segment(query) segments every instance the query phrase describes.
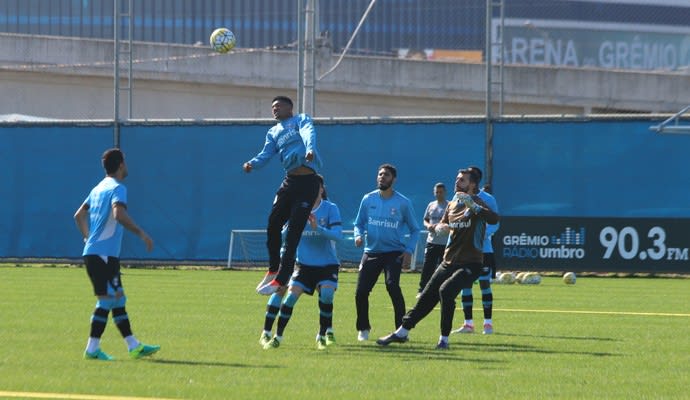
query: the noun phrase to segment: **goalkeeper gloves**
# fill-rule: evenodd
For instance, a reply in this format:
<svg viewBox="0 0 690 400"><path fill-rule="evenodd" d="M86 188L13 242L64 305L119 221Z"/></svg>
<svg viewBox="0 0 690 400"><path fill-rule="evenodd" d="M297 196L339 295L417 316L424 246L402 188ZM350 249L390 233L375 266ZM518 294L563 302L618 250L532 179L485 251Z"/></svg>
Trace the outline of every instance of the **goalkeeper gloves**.
<svg viewBox="0 0 690 400"><path fill-rule="evenodd" d="M476 214L477 214L481 211L482 207L475 203L470 195L465 193L462 193L458 194L458 199L464 203L466 207Z"/></svg>

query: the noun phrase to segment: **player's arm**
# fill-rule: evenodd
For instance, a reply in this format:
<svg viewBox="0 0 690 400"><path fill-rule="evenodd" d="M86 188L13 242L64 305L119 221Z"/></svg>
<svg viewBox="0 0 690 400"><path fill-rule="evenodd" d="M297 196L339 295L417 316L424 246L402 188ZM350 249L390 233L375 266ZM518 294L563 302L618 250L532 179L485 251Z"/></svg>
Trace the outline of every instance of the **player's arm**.
<svg viewBox="0 0 690 400"><path fill-rule="evenodd" d="M342 232L342 224L340 215L338 207L334 205L329 209L328 225L326 226L317 225L317 230L327 238L331 240L342 240L343 237Z"/></svg>
<svg viewBox="0 0 690 400"><path fill-rule="evenodd" d="M362 246L363 242L363 236L366 231L365 225L367 220L365 198L362 199L354 225L354 234L355 246L358 247Z"/></svg>
<svg viewBox="0 0 690 400"><path fill-rule="evenodd" d="M432 203L429 203L429 204L426 209L423 218L423 223L425 228L429 231L434 231L435 227L436 224L431 223L430 216L431 218L431 209Z"/></svg>
<svg viewBox="0 0 690 400"><path fill-rule="evenodd" d="M127 229L135 234L145 243L147 251L151 251L153 248L153 241L143 229L141 229L129 215L126 209L126 205L120 202L117 202L112 204L113 216L114 218Z"/></svg>
<svg viewBox="0 0 690 400"><path fill-rule="evenodd" d="M497 224L499 220L499 215L488 206L482 199L477 196L469 197L469 201L465 200L466 206L472 210L476 214L477 214L483 218L487 224Z"/></svg>
<svg viewBox="0 0 690 400"><path fill-rule="evenodd" d="M89 223L88 219L89 213L89 205L85 202L78 208L74 215L75 223L83 238L85 241L89 235Z"/></svg>
<svg viewBox="0 0 690 400"><path fill-rule="evenodd" d="M406 251L411 255L415 252L420 232L420 228L418 224L412 203L408 199L406 207L404 207L404 215L405 221L408 227L410 236L406 247Z"/></svg>
<svg viewBox="0 0 690 400"><path fill-rule="evenodd" d="M306 149L306 154L305 156L306 160L310 162L313 161L316 147L316 131L313 124L313 121L308 115L304 115L300 122L299 131Z"/></svg>
<svg viewBox="0 0 690 400"><path fill-rule="evenodd" d="M243 164L243 170L248 173L254 169L259 169L266 165L275 154L277 154L277 147L275 142L271 134L270 130L266 137L264 146L260 153L250 160Z"/></svg>
<svg viewBox="0 0 690 400"><path fill-rule="evenodd" d="M451 203L449 203L445 210L443 215L440 220L438 224L437 223L435 229L437 233L439 233L444 234L449 233L450 229L449 224L449 212L451 208Z"/></svg>

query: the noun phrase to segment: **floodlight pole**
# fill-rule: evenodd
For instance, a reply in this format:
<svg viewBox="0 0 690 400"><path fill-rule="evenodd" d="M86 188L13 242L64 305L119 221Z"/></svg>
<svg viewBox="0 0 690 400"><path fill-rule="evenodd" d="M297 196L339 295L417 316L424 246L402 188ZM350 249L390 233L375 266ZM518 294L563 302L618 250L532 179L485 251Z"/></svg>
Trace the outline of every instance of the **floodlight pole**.
<svg viewBox="0 0 690 400"><path fill-rule="evenodd" d="M123 89L128 92L127 103L127 119L132 119L132 57L133 23L132 13L133 7L133 0L114 0L113 16L114 74L114 111L113 122L114 128L113 137L114 147L120 148L120 125L121 121L120 110L120 93ZM121 55L126 55L128 66L126 74L127 85L123 87L120 81L121 75L120 73ZM125 49L121 48L122 44L120 38L120 25L123 21L127 21L127 40ZM123 14L122 9L122 4L126 4L127 9Z"/></svg>
<svg viewBox="0 0 690 400"><path fill-rule="evenodd" d="M304 10L304 0L297 0L297 53L298 58L297 62L298 88L296 103L297 103L297 113L303 113L304 84L304 43L303 39L304 33L304 23L305 19Z"/></svg>

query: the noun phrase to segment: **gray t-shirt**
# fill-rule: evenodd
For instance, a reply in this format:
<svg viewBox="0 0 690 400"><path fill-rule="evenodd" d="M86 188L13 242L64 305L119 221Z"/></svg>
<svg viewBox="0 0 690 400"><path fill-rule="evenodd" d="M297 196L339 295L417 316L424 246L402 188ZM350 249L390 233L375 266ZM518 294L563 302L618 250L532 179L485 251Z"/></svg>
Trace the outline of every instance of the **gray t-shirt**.
<svg viewBox="0 0 690 400"><path fill-rule="evenodd" d="M428 205L425 211L423 219L433 224L437 224L443 216L446 208L448 204L448 201L439 204L437 201L431 201ZM442 234L437 233L434 231L429 231L427 238L427 243L439 244L440 245L446 245L448 240L448 233Z"/></svg>

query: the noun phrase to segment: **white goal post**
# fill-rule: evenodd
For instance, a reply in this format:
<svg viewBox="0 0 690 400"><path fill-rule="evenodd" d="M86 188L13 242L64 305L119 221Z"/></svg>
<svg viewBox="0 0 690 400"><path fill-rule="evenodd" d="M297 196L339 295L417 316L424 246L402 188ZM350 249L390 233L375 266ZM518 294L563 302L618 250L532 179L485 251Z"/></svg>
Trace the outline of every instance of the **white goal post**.
<svg viewBox="0 0 690 400"><path fill-rule="evenodd" d="M232 229L230 235L228 248L227 269L242 267L268 267L268 257L266 249L266 229ZM336 248L337 254L343 266L350 265L358 266L361 259L363 249L354 246L354 232L351 230L343 230L343 240L336 242ZM418 270L417 266L421 267L423 260L424 248L427 235L426 231L422 230L419 237L410 268L412 270Z"/></svg>

